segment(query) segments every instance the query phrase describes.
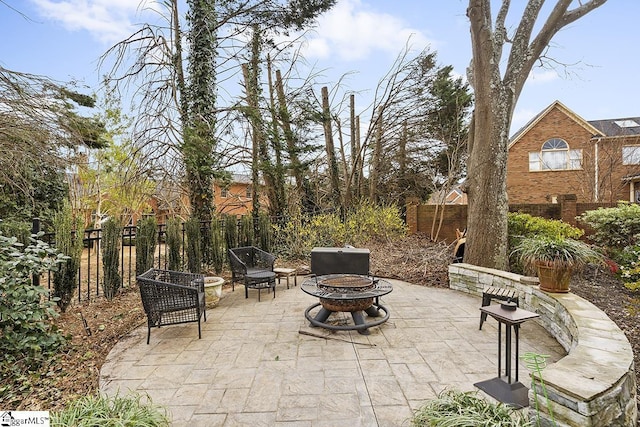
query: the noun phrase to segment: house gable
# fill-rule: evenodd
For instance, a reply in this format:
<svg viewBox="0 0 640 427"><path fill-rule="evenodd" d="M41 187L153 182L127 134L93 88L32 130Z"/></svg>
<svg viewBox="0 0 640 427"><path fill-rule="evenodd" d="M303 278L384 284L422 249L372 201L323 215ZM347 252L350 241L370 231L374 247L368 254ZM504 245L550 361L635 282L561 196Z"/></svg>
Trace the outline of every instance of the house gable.
<svg viewBox="0 0 640 427"><path fill-rule="evenodd" d="M527 134L530 130L534 128L546 117L553 111L557 110L561 112L577 124L585 129L585 131L594 136L605 136L605 134L564 105L560 101L556 100L544 110L535 116L512 136L508 145L508 149L510 149Z"/></svg>
<svg viewBox="0 0 640 427"><path fill-rule="evenodd" d="M615 202L619 200L640 200L640 118L632 118L586 121L557 100L531 120L512 137L509 144L507 171L507 191L510 203L546 203L555 201L563 194L575 194L579 202ZM562 151L566 152L563 163L542 163L543 151L549 161L562 161Z"/></svg>

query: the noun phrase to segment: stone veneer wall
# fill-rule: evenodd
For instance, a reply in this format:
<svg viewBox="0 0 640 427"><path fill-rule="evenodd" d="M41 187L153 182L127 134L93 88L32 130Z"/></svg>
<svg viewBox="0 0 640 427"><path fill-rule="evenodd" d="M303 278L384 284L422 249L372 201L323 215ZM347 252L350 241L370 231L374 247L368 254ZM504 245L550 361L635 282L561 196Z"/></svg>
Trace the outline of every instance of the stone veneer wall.
<svg viewBox="0 0 640 427"><path fill-rule="evenodd" d="M538 320L565 349L568 354L557 362L549 365L543 370L542 374L557 426L583 427L588 426L636 426L638 416L636 396L636 381L632 348L626 337L616 324L594 305L575 294L545 293L538 288L538 279L507 272L461 263L449 265L449 285L452 289L481 296L483 289L487 286L515 289L519 293L520 307L540 314ZM542 425L552 425L548 404L543 397L540 401ZM535 406L533 391L529 391L531 406ZM538 395L542 397L542 390L538 388Z"/></svg>

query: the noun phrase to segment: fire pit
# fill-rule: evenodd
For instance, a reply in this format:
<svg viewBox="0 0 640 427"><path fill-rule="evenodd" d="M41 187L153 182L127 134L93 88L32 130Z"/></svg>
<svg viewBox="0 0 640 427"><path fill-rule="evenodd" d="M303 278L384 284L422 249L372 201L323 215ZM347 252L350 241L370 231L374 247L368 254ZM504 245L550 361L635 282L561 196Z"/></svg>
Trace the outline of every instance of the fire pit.
<svg viewBox="0 0 640 427"><path fill-rule="evenodd" d="M368 328L379 325L387 321L389 317L389 310L379 303L378 298L383 295L390 293L393 289L391 284L385 280L366 276L343 274L333 274L335 275L318 276L307 279L301 284L301 289L307 294L318 297L320 302L309 307L305 312L305 316L312 326L317 326L332 330L356 330L360 333L365 335L369 334ZM335 325L326 322L333 312L350 312L354 323L354 325ZM366 321L363 312L377 320L371 321ZM313 317L310 312L320 305L320 309Z"/></svg>
<svg viewBox="0 0 640 427"><path fill-rule="evenodd" d="M388 281L370 276L369 271L369 250L348 247L346 248L314 248L311 254L311 269L315 276L307 279L301 284L301 288L305 293L319 298L319 303L310 306L305 312L305 316L310 322L312 326L317 326L332 330L356 330L362 334L369 334L368 328L382 324L389 318L389 311L379 303L379 297L392 291L392 286ZM354 325L338 325L327 323L329 316L335 312L350 312L354 322ZM311 316L311 311L320 306L322 306L315 316ZM366 322L364 313L377 320Z"/></svg>

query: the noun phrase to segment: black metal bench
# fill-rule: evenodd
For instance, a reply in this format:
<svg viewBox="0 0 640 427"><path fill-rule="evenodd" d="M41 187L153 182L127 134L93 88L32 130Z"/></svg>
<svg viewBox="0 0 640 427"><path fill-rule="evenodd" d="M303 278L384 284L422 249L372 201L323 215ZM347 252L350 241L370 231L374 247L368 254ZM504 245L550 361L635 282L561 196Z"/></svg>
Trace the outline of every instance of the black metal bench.
<svg viewBox="0 0 640 427"><path fill-rule="evenodd" d="M202 316L206 322L204 282L204 276L200 274L156 269L151 269L137 277L143 306L148 320L148 327L147 344L149 344L151 328L156 327L193 322L198 322L198 334L201 339L201 327L200 320Z"/></svg>

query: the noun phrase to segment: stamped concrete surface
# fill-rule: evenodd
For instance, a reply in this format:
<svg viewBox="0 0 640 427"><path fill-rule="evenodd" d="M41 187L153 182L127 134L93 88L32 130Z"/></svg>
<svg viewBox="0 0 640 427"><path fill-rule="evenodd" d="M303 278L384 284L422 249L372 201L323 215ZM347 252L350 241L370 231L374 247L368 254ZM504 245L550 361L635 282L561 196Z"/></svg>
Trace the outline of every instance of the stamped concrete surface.
<svg viewBox="0 0 640 427"><path fill-rule="evenodd" d="M113 348L100 372L100 391L111 395L131 390L148 394L154 403L162 405L168 410L173 426L285 426L289 427L354 426L408 426L413 412L444 389L476 390L473 383L498 376L498 338L496 321L490 318L478 331L481 298L446 289L423 287L390 279L395 290L379 300L391 313L388 322L370 329L368 337L353 331L332 331L310 326L304 315L305 309L318 301L297 287L286 289L285 282L278 286L275 299L263 289L260 303L256 291L251 289L247 300L241 285L233 292L226 290L217 306L207 310L207 321L202 324L202 339L198 339L197 324L193 323L152 329L150 344L146 344L146 324L136 329ZM527 321L520 328L520 353L533 352L550 355L549 363L556 361L565 354L561 346L535 321ZM328 320L337 323L353 323L349 314L335 313ZM519 380L529 386L529 374L520 362Z"/></svg>

